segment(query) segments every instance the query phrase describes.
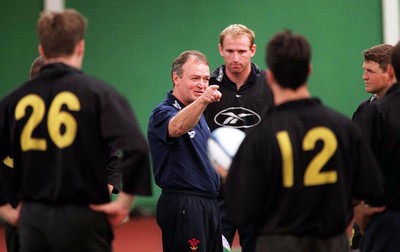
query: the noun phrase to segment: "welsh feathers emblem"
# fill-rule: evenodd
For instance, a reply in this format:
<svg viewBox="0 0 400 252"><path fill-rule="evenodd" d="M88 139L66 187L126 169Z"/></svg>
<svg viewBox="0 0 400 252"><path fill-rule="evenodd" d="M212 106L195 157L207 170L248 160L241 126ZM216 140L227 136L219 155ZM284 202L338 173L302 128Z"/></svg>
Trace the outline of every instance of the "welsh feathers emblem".
<svg viewBox="0 0 400 252"><path fill-rule="evenodd" d="M192 251L196 251L198 249L198 245L200 242L200 241L194 238L193 238L187 242L190 244L190 248Z"/></svg>

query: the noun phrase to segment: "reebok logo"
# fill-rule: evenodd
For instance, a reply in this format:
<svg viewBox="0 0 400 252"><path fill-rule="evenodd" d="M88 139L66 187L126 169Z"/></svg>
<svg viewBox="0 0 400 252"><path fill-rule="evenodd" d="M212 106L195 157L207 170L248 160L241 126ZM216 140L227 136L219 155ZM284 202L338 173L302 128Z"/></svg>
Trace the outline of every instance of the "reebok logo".
<svg viewBox="0 0 400 252"><path fill-rule="evenodd" d="M252 110L241 107L232 107L224 110L223 110L214 117L214 121L217 125L221 126L225 126L239 129L242 128L250 128L255 126L261 122L261 118L258 114L253 111Z"/></svg>

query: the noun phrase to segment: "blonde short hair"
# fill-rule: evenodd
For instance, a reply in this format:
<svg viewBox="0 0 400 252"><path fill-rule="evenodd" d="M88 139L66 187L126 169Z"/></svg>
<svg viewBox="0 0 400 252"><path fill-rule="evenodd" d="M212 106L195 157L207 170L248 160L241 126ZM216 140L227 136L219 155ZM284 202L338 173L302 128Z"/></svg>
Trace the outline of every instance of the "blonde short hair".
<svg viewBox="0 0 400 252"><path fill-rule="evenodd" d="M251 48L254 44L255 38L255 33L250 29L244 25L242 24L233 24L231 25L230 25L223 30L220 35L220 44L223 48L223 43L224 39L227 35L231 36L235 38L242 36L246 36L249 38L250 42L250 46Z"/></svg>

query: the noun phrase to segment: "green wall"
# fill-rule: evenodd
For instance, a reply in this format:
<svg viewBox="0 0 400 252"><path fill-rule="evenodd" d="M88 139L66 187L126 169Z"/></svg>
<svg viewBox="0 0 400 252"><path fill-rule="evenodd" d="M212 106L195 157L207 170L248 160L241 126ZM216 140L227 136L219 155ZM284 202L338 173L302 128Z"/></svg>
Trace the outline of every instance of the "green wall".
<svg viewBox="0 0 400 252"><path fill-rule="evenodd" d="M184 50L197 49L206 54L212 69L223 63L217 50L219 32L231 23L242 23L255 30L258 49L253 61L264 69L264 49L267 40L276 32L286 28L305 35L311 41L313 52L313 73L309 81L309 86L313 95L319 97L329 106L350 117L360 101L367 97L362 80L362 50L382 42L381 13L381 2L374 0L341 0L337 1L321 0L257 0L241 1L237 0L225 1L220 0L186 1L178 0L172 1L160 0L156 1L118 0L114 1L98 0L94 1L66 0L66 7L75 8L84 14L90 22L86 39L86 54L83 69L86 73L107 81L127 96L137 116L144 133L151 110L164 99L167 90L171 88L170 73L170 65L174 58ZM31 62L37 55L36 23L43 1L26 1L0 0L0 56L0 98L27 78ZM160 190L154 185L155 194L152 198L140 197L136 204L154 206Z"/></svg>

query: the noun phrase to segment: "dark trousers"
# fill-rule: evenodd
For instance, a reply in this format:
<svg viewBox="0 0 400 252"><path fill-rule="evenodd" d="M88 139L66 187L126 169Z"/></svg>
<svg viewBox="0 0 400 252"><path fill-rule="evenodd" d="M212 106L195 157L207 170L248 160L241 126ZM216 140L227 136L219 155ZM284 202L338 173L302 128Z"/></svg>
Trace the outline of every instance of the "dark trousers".
<svg viewBox="0 0 400 252"><path fill-rule="evenodd" d="M370 224L363 234L361 241L360 252L400 252L400 210L396 210L388 209L381 213L374 215L372 220Z"/></svg>
<svg viewBox="0 0 400 252"><path fill-rule="evenodd" d="M216 195L209 195L198 193L183 191L169 191L163 190L157 203L156 216L157 223L161 229L162 235L163 251L166 252L221 252L223 251L220 219L220 215Z"/></svg>
<svg viewBox="0 0 400 252"><path fill-rule="evenodd" d="M346 252L350 251L348 239L345 233L339 235L330 237L303 236L283 235L272 235L258 236L256 244L256 252Z"/></svg>
<svg viewBox="0 0 400 252"><path fill-rule="evenodd" d="M6 222L4 223L5 239L6 244L7 252L19 252L20 250L19 241L18 228L13 226Z"/></svg>
<svg viewBox="0 0 400 252"><path fill-rule="evenodd" d="M218 199L221 213L221 217L222 233L225 237L229 243L232 248L233 242L236 231L238 231L239 239L240 244L243 252L254 252L255 250L256 238L255 233L255 229L254 225L247 225L239 227L231 223L227 215L227 209L226 202L225 198L221 197Z"/></svg>
<svg viewBox="0 0 400 252"><path fill-rule="evenodd" d="M29 202L24 202L21 210L19 228L20 244L22 252L48 252L52 251L63 252L112 252L112 245L113 233L111 227L103 213L96 212L85 206L68 205L56 206L42 204Z"/></svg>

